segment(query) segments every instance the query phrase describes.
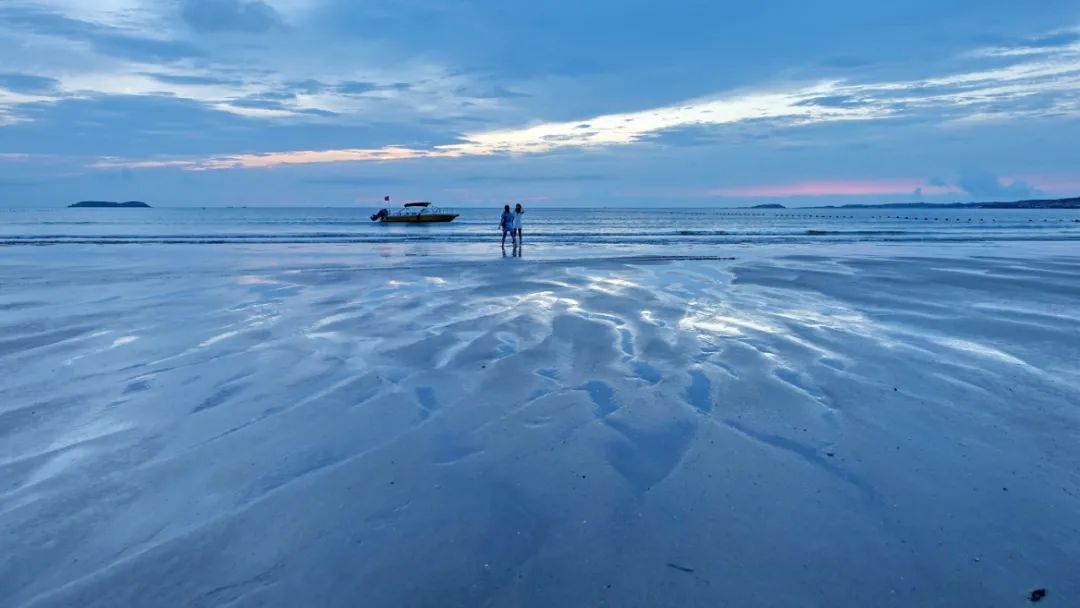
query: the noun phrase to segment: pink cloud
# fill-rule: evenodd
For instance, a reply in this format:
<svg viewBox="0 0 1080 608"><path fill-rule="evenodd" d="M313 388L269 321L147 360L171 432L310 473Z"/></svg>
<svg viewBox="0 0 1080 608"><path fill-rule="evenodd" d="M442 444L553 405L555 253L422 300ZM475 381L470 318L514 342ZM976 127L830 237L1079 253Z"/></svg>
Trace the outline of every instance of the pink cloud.
<svg viewBox="0 0 1080 608"><path fill-rule="evenodd" d="M919 188L924 195L950 194L959 194L963 191L952 185L931 185L920 179L884 179L882 180L814 180L782 184L770 184L713 189L707 192L707 196L726 197L779 197L824 196L878 195L911 194Z"/></svg>
<svg viewBox="0 0 1080 608"><path fill-rule="evenodd" d="M244 168L267 168L282 165L299 165L352 162L405 160L419 158L453 157L461 155L447 146L434 150L418 150L393 146L374 149L317 150L227 155L194 160L131 160L111 158L102 159L90 165L94 168L118 168L139 169L177 167L192 171L199 171Z"/></svg>

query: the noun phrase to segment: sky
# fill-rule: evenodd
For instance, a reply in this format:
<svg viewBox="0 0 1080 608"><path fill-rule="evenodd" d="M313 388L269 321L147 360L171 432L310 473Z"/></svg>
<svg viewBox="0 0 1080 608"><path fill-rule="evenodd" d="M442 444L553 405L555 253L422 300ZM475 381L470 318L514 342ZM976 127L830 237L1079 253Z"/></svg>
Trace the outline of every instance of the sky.
<svg viewBox="0 0 1080 608"><path fill-rule="evenodd" d="M1074 0L977 0L868 2L864 0L655 1L415 0L0 0L0 206L62 206L82 199L143 200L155 205L377 205L384 195L464 206L515 201L554 206L728 206L1003 200L1080 196L1080 5Z"/></svg>

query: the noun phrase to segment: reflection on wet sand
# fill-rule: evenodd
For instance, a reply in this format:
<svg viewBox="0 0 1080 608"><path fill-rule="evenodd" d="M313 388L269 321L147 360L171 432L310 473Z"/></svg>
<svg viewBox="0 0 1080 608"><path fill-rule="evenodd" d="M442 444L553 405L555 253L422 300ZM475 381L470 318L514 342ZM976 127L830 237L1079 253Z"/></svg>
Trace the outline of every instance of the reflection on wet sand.
<svg viewBox="0 0 1080 608"><path fill-rule="evenodd" d="M29 264L0 266L0 325L0 404L4 426L0 526L10 560L0 563L0 592L15 605L68 606L255 604L278 605L638 605L645 597L684 605L797 604L800 597L838 606L887 595L899 605L995 605L1038 583L1065 597L1080 592L1069 560L1056 559L1080 545L1074 514L1080 512L1080 443L1070 429L1080 428L1080 320L1066 313L1080 297L1080 267L1075 259L801 257L541 263L464 263L375 269L333 261L292 268L261 266L246 257L178 268L162 258L151 273L139 259L137 294L111 258L86 257L78 267L42 273Z"/></svg>

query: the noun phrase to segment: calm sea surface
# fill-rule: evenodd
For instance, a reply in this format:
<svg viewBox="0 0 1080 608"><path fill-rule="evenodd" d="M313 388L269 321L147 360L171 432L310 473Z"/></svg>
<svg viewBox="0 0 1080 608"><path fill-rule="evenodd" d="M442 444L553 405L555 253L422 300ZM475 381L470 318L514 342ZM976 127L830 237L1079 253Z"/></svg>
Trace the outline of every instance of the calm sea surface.
<svg viewBox="0 0 1080 608"><path fill-rule="evenodd" d="M1062 244L1080 240L1080 211L982 210L906 210L902 209L850 210L616 209L609 208L575 209L530 208L524 221L526 251L530 256L683 255L717 254L727 248L761 245L835 243L965 243L1056 242ZM458 209L462 216L450 224L386 225L369 221L373 208L347 208L0 209L0 248L42 247L123 248L129 252L150 245L168 246L176 252L220 248L318 249L389 256L459 256L488 255L498 248L500 233L497 226L500 209Z"/></svg>

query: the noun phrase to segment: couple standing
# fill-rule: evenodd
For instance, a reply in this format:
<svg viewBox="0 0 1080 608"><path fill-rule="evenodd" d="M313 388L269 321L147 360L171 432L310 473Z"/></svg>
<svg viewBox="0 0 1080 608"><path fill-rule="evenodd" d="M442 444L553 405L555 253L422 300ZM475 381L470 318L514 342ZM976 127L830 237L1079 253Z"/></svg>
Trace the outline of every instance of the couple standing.
<svg viewBox="0 0 1080 608"><path fill-rule="evenodd" d="M515 253L522 242L522 225L524 210L520 203L515 206L514 211L511 212L509 205L505 205L500 220L500 226L502 230L502 246L504 250L506 237L509 233Z"/></svg>

